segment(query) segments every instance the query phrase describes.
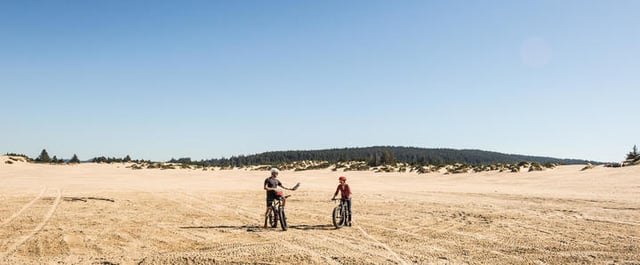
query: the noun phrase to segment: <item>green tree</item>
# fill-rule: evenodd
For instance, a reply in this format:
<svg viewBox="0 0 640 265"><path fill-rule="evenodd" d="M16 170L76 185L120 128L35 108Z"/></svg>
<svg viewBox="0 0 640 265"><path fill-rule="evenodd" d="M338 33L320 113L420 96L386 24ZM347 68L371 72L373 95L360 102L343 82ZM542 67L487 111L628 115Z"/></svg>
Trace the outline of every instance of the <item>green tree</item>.
<svg viewBox="0 0 640 265"><path fill-rule="evenodd" d="M69 163L73 163L77 164L81 162L80 161L77 156L78 155L74 154L70 161L69 162Z"/></svg>
<svg viewBox="0 0 640 265"><path fill-rule="evenodd" d="M131 158L128 154L123 160L123 162L131 162L132 159Z"/></svg>
<svg viewBox="0 0 640 265"><path fill-rule="evenodd" d="M634 145L632 150L633 151L627 154L627 159L630 160L634 160L639 157L640 157L640 155L637 150L637 147L638 146Z"/></svg>
<svg viewBox="0 0 640 265"><path fill-rule="evenodd" d="M371 155L368 161L368 166L373 167L375 167L381 165L381 158L377 153L373 153L375 154Z"/></svg>
<svg viewBox="0 0 640 265"><path fill-rule="evenodd" d="M43 149L40 155L36 160L38 162L44 163L48 163L51 162L51 159L49 155L46 150L47 149Z"/></svg>
<svg viewBox="0 0 640 265"><path fill-rule="evenodd" d="M397 161L394 155L387 150L385 149L383 152L381 162L386 165L395 165Z"/></svg>

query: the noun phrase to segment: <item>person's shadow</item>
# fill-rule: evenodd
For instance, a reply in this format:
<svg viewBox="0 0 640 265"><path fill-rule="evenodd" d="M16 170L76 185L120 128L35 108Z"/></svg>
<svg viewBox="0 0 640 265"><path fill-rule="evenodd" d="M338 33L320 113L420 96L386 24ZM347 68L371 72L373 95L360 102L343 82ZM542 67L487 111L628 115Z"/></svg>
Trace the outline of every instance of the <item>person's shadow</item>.
<svg viewBox="0 0 640 265"><path fill-rule="evenodd" d="M220 225L218 226L182 226L178 228L183 229L222 229L241 230L245 230L249 232L256 232L262 230L263 230L263 228L258 226L252 225L242 225L236 226L224 225Z"/></svg>
<svg viewBox="0 0 640 265"><path fill-rule="evenodd" d="M270 229L265 229L260 226L250 225L241 225L237 226L223 225L217 226L182 226L178 228L183 229L224 229L241 230L245 230L249 232L252 232L268 230ZM333 225L327 224L322 225L293 225L289 226L290 229L303 230L334 230L336 229Z"/></svg>
<svg viewBox="0 0 640 265"><path fill-rule="evenodd" d="M258 228L258 226L249 226L245 225L239 226L219 225L221 226L182 226L178 228L183 229L237 229L254 228Z"/></svg>
<svg viewBox="0 0 640 265"><path fill-rule="evenodd" d="M325 224L321 225L292 225L288 227L292 229L303 230L334 230L336 229L333 225L329 224Z"/></svg>

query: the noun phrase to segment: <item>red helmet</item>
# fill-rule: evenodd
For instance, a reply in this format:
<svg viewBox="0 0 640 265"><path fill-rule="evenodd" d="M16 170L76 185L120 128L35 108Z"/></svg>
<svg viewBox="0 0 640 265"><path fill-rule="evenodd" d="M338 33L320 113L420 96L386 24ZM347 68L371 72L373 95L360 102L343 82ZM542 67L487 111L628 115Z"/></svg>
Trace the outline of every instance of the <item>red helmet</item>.
<svg viewBox="0 0 640 265"><path fill-rule="evenodd" d="M344 176L340 176L339 179L341 181L346 181L346 177Z"/></svg>

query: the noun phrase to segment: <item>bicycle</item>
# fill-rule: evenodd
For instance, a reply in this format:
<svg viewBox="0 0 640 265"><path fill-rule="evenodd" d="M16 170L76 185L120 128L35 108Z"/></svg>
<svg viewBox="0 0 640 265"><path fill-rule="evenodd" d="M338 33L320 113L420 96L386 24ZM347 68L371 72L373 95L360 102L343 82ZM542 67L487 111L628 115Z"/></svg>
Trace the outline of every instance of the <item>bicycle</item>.
<svg viewBox="0 0 640 265"><path fill-rule="evenodd" d="M348 209L346 201L342 199L331 199L335 201L340 201L339 205L337 206L333 209L332 218L333 225L337 228L339 228L346 224L350 226L350 220L351 218Z"/></svg>
<svg viewBox="0 0 640 265"><path fill-rule="evenodd" d="M282 196L282 192L279 192L278 196L272 203L270 207L267 215L265 218L265 225L269 223L270 227L275 228L277 227L278 223L280 223L282 230L286 231L288 228L285 211L284 209L286 198L290 197L291 195Z"/></svg>

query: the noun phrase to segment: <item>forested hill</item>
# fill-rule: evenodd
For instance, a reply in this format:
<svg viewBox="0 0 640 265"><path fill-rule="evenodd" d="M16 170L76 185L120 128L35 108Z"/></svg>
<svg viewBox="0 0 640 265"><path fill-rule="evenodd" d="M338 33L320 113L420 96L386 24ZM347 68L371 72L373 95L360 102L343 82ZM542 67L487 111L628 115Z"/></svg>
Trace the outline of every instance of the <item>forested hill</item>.
<svg viewBox="0 0 640 265"><path fill-rule="evenodd" d="M476 150L438 149L386 146L377 146L373 147L351 148L299 151L276 151L244 156L234 156L230 158L213 159L199 162L215 166L273 165L307 160L336 162L351 161L365 161L372 165L388 164L398 162L413 164L433 165L461 163L475 165L484 165L500 163L537 162L542 164L546 163L569 164L584 164L588 163L599 164L599 162L574 159L561 159L557 158L507 154L495 152ZM187 157L170 162L192 162Z"/></svg>

